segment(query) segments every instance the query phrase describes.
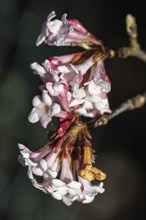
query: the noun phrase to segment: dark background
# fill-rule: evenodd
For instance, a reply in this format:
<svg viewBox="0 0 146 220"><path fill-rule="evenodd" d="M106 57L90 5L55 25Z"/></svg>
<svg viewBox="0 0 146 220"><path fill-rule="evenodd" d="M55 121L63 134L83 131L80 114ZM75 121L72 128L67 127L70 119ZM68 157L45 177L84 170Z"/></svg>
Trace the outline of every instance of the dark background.
<svg viewBox="0 0 146 220"><path fill-rule="evenodd" d="M146 106L132 112L127 112L114 119L105 127L96 129L92 132L93 140L92 142L97 154L97 165L107 173L108 177L105 181L105 186L106 190L104 194L97 196L91 204L84 205L76 202L70 207L66 207L61 201L58 201L34 188L27 177L25 168L21 167L17 160L18 153L17 142L26 144L31 149L37 149L46 143L46 131L38 124L31 124L27 122L27 117L32 107L31 102L32 98L38 93L38 86L41 84L39 78L33 75L29 64L35 61L40 63L46 58L50 56L75 52L81 50L78 48L48 47L47 45L35 46L35 41L40 31L41 24L52 10L55 10L59 18L65 11L68 15L68 18L77 18L91 32L107 46L113 48L117 48L128 45L128 38L125 29L125 17L127 13L131 13L136 17L138 26L139 38L142 47L146 50L146 25L145 0L137 1L138 0L124 1L82 0L75 1L70 0L66 1L58 0L39 1L35 0L0 0L0 11L1 29L0 33L1 55L0 64L1 82L1 124L0 181L0 188L1 192L0 201L1 220L8 220L103 220L134 220L145 219L146 190L145 170L146 124ZM129 58L125 60L114 59L106 61L105 65L109 76L112 82L112 90L109 96L111 107L114 108L127 99L139 93L143 93L146 89L146 64L135 58Z"/></svg>

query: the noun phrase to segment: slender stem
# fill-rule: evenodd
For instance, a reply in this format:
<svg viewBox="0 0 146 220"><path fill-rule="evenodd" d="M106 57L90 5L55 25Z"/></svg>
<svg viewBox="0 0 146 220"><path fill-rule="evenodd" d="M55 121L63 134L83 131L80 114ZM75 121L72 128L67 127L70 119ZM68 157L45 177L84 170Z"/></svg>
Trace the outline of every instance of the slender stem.
<svg viewBox="0 0 146 220"><path fill-rule="evenodd" d="M129 36L129 46L127 47L123 47L117 50L115 49L109 49L101 45L96 46L95 60L101 59L112 58L116 57L119 58L136 57L141 60L141 61L146 62L146 51L142 50L140 45L138 41L137 25L136 22L135 17L131 16L133 15L128 14L126 17L126 27L127 33Z"/></svg>
<svg viewBox="0 0 146 220"><path fill-rule="evenodd" d="M119 115L124 112L128 110L133 110L139 108L141 108L146 102L146 91L144 94L140 95L138 95L132 98L127 100L126 102L122 103L119 107L112 111L112 113L108 115L105 114L98 118L94 120L89 122L87 125L89 129L94 128L105 125L109 122L108 121Z"/></svg>
<svg viewBox="0 0 146 220"><path fill-rule="evenodd" d="M129 40L130 44L129 47L125 47L121 48L117 51L115 51L115 55L120 58L126 58L131 56L132 57L136 57L143 61L144 62L146 62L146 51L142 50L140 45L138 41L138 37L137 26L135 17L129 14L126 17L126 27L127 33L129 36Z"/></svg>

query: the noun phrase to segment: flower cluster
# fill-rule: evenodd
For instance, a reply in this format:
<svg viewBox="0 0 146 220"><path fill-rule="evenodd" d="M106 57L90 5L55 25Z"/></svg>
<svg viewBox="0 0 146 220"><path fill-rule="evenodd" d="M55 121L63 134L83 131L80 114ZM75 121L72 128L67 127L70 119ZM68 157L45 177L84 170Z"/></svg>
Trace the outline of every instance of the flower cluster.
<svg viewBox="0 0 146 220"><path fill-rule="evenodd" d="M63 200L64 204L71 205L73 201L77 200L83 203L87 203L92 202L96 194L105 192L104 191L102 182L99 186L92 186L90 181L95 179L100 180L104 180L107 175L100 170L91 166L94 161L94 154L93 154L90 142L88 139L90 136L88 133L86 126L83 123L72 126L65 134L60 137L57 132L51 137L49 141L44 147L39 150L35 152L31 152L28 148L21 144L19 144L19 148L21 153L19 156L19 160L21 164L28 167L28 176L34 186L39 189L46 193L51 194L55 198L59 200ZM40 176L44 178L41 183L36 180L35 176ZM79 139L81 140L79 144Z"/></svg>
<svg viewBox="0 0 146 220"><path fill-rule="evenodd" d="M65 204L70 205L76 200L85 203L92 202L96 194L105 192L104 191L102 182L96 186L91 185L91 181L96 180L100 181L106 179L106 174L92 165L94 162L94 152L90 141L91 137L89 133L87 125L81 121L80 116L96 118L105 113L111 113L108 101L107 94L110 90L110 82L104 67L104 53L101 53L102 47L102 43L86 30L80 22L74 19L67 20L65 13L60 20L56 19L52 20L55 16L55 12L51 12L46 21L42 27L41 33L37 39L36 44L38 46L44 42L49 45L62 46L79 46L87 49L86 51L60 56L54 56L47 59L40 65L36 62L32 63L31 67L34 73L38 75L42 81L41 91L42 95L35 96L32 101L33 107L28 117L29 121L33 123L40 121L41 125L46 128L54 117L58 117L60 124L58 129L51 134L49 141L44 147L37 151L33 152L23 145L19 144L20 153L19 160L24 166L28 166L28 176L34 186L46 193L51 194L55 199L62 200ZM42 176L42 181L37 181L37 176Z"/></svg>

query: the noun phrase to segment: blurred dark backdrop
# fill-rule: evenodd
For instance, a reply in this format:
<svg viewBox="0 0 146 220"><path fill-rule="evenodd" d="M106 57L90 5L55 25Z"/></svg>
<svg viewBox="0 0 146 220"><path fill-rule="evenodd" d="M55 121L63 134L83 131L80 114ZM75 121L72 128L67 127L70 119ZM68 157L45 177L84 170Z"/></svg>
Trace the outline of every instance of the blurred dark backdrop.
<svg viewBox="0 0 146 220"><path fill-rule="evenodd" d="M86 205L75 203L70 207L66 207L62 202L56 200L33 187L27 177L25 168L21 167L17 160L18 153L17 142L25 143L30 149L36 149L42 146L46 141L46 134L44 129L38 124L33 125L27 122L27 116L31 109L31 100L38 92L38 87L40 84L40 79L33 75L29 64L35 61L42 62L46 57L79 51L79 48L56 48L43 45L38 48L35 45L35 41L40 31L41 24L52 10L55 10L59 18L65 11L68 15L68 18L76 18L82 22L88 30L92 32L97 38L102 40L106 46L113 48L117 48L128 45L128 38L125 29L125 17L127 13L131 13L136 17L138 26L139 38L142 47L146 49L146 26L145 1L129 0L125 1L87 0L68 0L64 1L60 0L50 0L46 1L40 0L0 0L0 18L1 22L0 43L2 47L1 52L0 66L1 80L1 118L0 122L1 126L0 179L0 188L1 192L0 201L1 220L101 220L145 220L146 189L145 171L146 123L146 105L141 109L126 113L114 119L105 127L96 129L92 131L94 147L97 153L97 166L104 170L108 175L105 185L106 190L104 194L97 196L93 203ZM139 93L143 93L146 88L146 64L135 58L129 58L125 60L117 59L106 61L106 66L107 72L112 82L112 90L109 96L111 107L114 108L126 99Z"/></svg>

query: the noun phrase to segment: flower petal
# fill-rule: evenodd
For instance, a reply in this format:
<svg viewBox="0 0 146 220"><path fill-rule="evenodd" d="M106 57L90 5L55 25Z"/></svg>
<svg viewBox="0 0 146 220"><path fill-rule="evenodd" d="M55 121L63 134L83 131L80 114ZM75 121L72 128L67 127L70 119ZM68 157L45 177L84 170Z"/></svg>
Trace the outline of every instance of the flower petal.
<svg viewBox="0 0 146 220"><path fill-rule="evenodd" d="M52 181L52 185L56 187L60 187L65 186L65 183L58 179L53 179Z"/></svg>
<svg viewBox="0 0 146 220"><path fill-rule="evenodd" d="M103 188L103 186L104 185L102 181L99 185L100 186L93 186L93 189L97 191L95 192L102 193L106 190Z"/></svg>
<svg viewBox="0 0 146 220"><path fill-rule="evenodd" d="M84 88L83 87L79 89L78 89L73 92L73 97L76 99L81 99L86 97L86 93Z"/></svg>
<svg viewBox="0 0 146 220"><path fill-rule="evenodd" d="M32 180L34 177L31 169L29 168L31 167L28 167L27 174L28 178Z"/></svg>
<svg viewBox="0 0 146 220"><path fill-rule="evenodd" d="M45 193L47 193L46 189L33 178L31 181L34 187L44 192Z"/></svg>
<svg viewBox="0 0 146 220"><path fill-rule="evenodd" d="M43 127L46 128L51 120L51 117L50 117L46 115L42 115L41 119L40 117L40 122Z"/></svg>
<svg viewBox="0 0 146 220"><path fill-rule="evenodd" d="M84 26L76 19L69 19L68 22L69 24L73 25L74 28L78 31L84 34L88 33L86 32L88 31L84 28L86 27L82 27Z"/></svg>
<svg viewBox="0 0 146 220"><path fill-rule="evenodd" d="M34 123L38 122L39 120L38 114L37 113L37 109L35 108L33 108L28 117L29 122Z"/></svg>
<svg viewBox="0 0 146 220"><path fill-rule="evenodd" d="M67 193L67 187L65 186L61 186L63 187L59 187L56 192L62 196L66 195Z"/></svg>
<svg viewBox="0 0 146 220"><path fill-rule="evenodd" d="M51 82L47 82L46 85L46 87L49 92L51 96L55 96L55 93L53 87L53 83Z"/></svg>
<svg viewBox="0 0 146 220"><path fill-rule="evenodd" d="M42 102L40 98L40 96L35 96L32 101L32 103L34 107L38 107Z"/></svg>
<svg viewBox="0 0 146 220"><path fill-rule="evenodd" d="M74 99L74 100L70 102L70 107L72 107L82 104L84 101L84 99L81 99L77 100L79 99Z"/></svg>
<svg viewBox="0 0 146 220"><path fill-rule="evenodd" d="M38 46L44 42L46 37L46 35L45 37L43 33L39 35L36 41L36 46Z"/></svg>
<svg viewBox="0 0 146 220"><path fill-rule="evenodd" d="M57 114L61 111L61 108L59 104L55 103L52 105L51 112L51 116L53 116Z"/></svg>
<svg viewBox="0 0 146 220"><path fill-rule="evenodd" d="M40 76L44 76L46 73L45 69L40 65L36 62L35 62L30 65L31 69L32 69L36 72L34 73L38 73Z"/></svg>
<svg viewBox="0 0 146 220"><path fill-rule="evenodd" d="M53 152L52 150L47 156L45 159L49 168L53 168L52 167L56 159L58 154Z"/></svg>
<svg viewBox="0 0 146 220"><path fill-rule="evenodd" d="M86 115L87 113L86 109L81 108L77 108L75 111L79 113L81 115Z"/></svg>
<svg viewBox="0 0 146 220"><path fill-rule="evenodd" d="M85 101L82 107L85 109L92 109L93 107L93 106L92 102L88 101Z"/></svg>
<svg viewBox="0 0 146 220"><path fill-rule="evenodd" d="M78 193L79 195L79 190L68 188L68 193L73 196L77 195Z"/></svg>
<svg viewBox="0 0 146 220"><path fill-rule="evenodd" d="M89 94L94 95L98 95L99 97L101 93L101 89L100 86L96 84L92 81L91 81L88 86L88 88Z"/></svg>
<svg viewBox="0 0 146 220"><path fill-rule="evenodd" d="M68 195L64 195L66 196L63 196L62 200L64 203L65 204L68 206L69 206L73 203L72 198L72 197Z"/></svg>
<svg viewBox="0 0 146 220"><path fill-rule="evenodd" d="M55 117L64 118L66 118L68 116L66 112L61 110L59 113L55 114Z"/></svg>
<svg viewBox="0 0 146 220"><path fill-rule="evenodd" d="M90 58L86 60L82 63L78 65L76 65L76 68L79 69L77 70L83 74L81 75L84 75L90 67L94 64L93 57L91 56Z"/></svg>
<svg viewBox="0 0 146 220"><path fill-rule="evenodd" d="M29 159L26 159L25 161L26 165L31 166L33 167L38 165L38 164Z"/></svg>
<svg viewBox="0 0 146 220"><path fill-rule="evenodd" d="M82 184L76 181L73 181L68 184L66 185L70 188L75 189L80 189L81 185Z"/></svg>
<svg viewBox="0 0 146 220"><path fill-rule="evenodd" d="M51 193L52 197L58 200L62 200L62 194L61 196L58 192L55 192Z"/></svg>
<svg viewBox="0 0 146 220"><path fill-rule="evenodd" d="M67 158L63 158L62 161L62 167L61 171L60 180L61 180L66 183L73 181L73 176L70 166L69 162Z"/></svg>
<svg viewBox="0 0 146 220"><path fill-rule="evenodd" d="M19 143L18 144L18 145L20 152L23 156L23 158L30 158L31 151L24 145Z"/></svg>
<svg viewBox="0 0 146 220"><path fill-rule="evenodd" d="M51 106L52 104L52 100L48 94L47 90L43 90L42 97L42 98L44 102L47 106Z"/></svg>
<svg viewBox="0 0 146 220"><path fill-rule="evenodd" d="M24 167L28 166L27 165L26 166L25 161L22 155L18 155L18 160L20 164Z"/></svg>
<svg viewBox="0 0 146 220"><path fill-rule="evenodd" d="M47 170L47 171L49 175L53 178L56 178L58 173L57 172L50 169Z"/></svg>
<svg viewBox="0 0 146 220"><path fill-rule="evenodd" d="M46 161L43 159L40 160L40 165L43 171L46 171L48 167Z"/></svg>
<svg viewBox="0 0 146 220"><path fill-rule="evenodd" d="M38 176L42 176L43 174L43 170L39 167L32 167L31 169L34 174Z"/></svg>
<svg viewBox="0 0 146 220"><path fill-rule="evenodd" d="M58 69L60 73L66 74L70 72L70 68L66 65L61 65L63 66L58 66L58 68L56 69Z"/></svg>
<svg viewBox="0 0 146 220"><path fill-rule="evenodd" d="M95 196L91 197L86 195L85 198L86 199L81 202L85 204L90 203L94 200Z"/></svg>

